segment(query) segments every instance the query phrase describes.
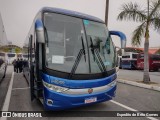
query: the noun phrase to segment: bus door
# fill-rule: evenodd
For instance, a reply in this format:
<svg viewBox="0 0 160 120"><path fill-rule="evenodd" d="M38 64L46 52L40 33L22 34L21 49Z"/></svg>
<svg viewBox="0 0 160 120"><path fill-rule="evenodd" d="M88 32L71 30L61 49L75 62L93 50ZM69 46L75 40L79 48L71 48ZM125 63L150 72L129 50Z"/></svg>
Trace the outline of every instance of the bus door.
<svg viewBox="0 0 160 120"><path fill-rule="evenodd" d="M37 40L36 35L34 39L35 40L34 43L35 50L34 48L35 51L34 52L35 59L34 62L35 65L34 70L35 81L35 85L36 89L35 87L36 95L36 97L40 98L43 97L42 90L43 88L41 74L42 76L42 63L43 65L42 60L43 57L42 56L44 50L42 49L44 49L44 45L42 43L38 43Z"/></svg>
<svg viewBox="0 0 160 120"><path fill-rule="evenodd" d="M41 77L42 69L42 52L43 46L42 44L37 42L36 37L35 35L34 38L32 34L30 37L30 43L29 41L30 46L30 50L29 54L30 60L30 79L31 95L31 100L34 100L34 98L41 98L43 96L42 91L42 81Z"/></svg>
<svg viewBox="0 0 160 120"><path fill-rule="evenodd" d="M30 72L29 70L30 74L29 72L30 75L29 78L30 76L30 89L31 99L32 101L35 97L34 88L34 81L35 77L34 74L35 76L34 71L35 71L34 68L35 66L33 61L32 63L32 49L33 51L32 46L33 37L34 36L30 35L29 40L29 50L28 48L29 52L28 50L29 54L29 60L28 58L29 65L30 70L29 68Z"/></svg>

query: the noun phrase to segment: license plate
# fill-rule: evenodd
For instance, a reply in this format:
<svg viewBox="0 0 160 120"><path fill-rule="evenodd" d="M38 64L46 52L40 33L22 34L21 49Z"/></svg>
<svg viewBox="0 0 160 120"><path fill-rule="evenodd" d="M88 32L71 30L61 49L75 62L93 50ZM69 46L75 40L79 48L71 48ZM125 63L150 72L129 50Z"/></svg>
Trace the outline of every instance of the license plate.
<svg viewBox="0 0 160 120"><path fill-rule="evenodd" d="M85 103L92 103L97 101L97 98L95 97L93 98L91 98L85 99Z"/></svg>

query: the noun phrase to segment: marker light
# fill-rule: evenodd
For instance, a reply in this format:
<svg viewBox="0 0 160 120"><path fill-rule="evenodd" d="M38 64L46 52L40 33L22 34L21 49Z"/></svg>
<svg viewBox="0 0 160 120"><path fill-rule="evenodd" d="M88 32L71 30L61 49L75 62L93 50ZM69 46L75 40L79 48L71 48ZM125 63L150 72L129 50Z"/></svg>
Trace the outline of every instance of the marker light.
<svg viewBox="0 0 160 120"><path fill-rule="evenodd" d="M110 87L114 87L117 83L117 81L115 80L109 84Z"/></svg>

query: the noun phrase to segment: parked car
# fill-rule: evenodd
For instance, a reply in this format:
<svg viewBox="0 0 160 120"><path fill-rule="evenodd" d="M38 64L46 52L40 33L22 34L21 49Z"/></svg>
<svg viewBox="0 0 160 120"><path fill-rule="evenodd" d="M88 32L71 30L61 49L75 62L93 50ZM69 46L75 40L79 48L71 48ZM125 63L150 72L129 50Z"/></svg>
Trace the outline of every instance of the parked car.
<svg viewBox="0 0 160 120"><path fill-rule="evenodd" d="M5 76L6 72L7 64L3 59L0 59L0 80L2 80Z"/></svg>

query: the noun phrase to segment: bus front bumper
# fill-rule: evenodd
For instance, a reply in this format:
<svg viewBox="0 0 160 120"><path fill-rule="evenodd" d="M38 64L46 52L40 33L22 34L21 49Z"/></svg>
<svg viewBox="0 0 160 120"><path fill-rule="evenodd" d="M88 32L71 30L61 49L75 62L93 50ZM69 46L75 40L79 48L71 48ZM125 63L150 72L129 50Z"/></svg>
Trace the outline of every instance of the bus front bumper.
<svg viewBox="0 0 160 120"><path fill-rule="evenodd" d="M92 94L76 95L71 95L67 94L59 93L52 91L47 88L44 87L44 99L43 103L45 110L62 110L76 107L80 106L84 106L93 104L102 102L110 100L114 97L115 97L116 85L104 91ZM88 102L85 101L89 100L88 101Z"/></svg>

